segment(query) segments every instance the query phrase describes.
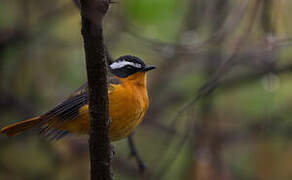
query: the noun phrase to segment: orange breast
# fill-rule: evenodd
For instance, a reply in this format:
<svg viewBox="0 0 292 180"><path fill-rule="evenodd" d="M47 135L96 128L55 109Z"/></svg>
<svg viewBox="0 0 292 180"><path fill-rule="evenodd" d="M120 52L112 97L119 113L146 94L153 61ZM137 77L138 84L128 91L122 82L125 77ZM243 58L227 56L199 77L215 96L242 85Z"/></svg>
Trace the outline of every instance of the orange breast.
<svg viewBox="0 0 292 180"><path fill-rule="evenodd" d="M148 108L149 103L148 98L146 87L146 79L145 74L137 74L138 75L130 77L133 79L122 79L123 83L118 85L113 85L109 93L109 111L111 120L110 131L110 137L111 141L119 140L124 138L131 134L134 130L141 122ZM64 129L75 133L82 134L89 134L89 114L88 105L86 105L80 108L78 117L65 123L60 129Z"/></svg>
<svg viewBox="0 0 292 180"><path fill-rule="evenodd" d="M148 108L148 97L146 89L141 87L131 86L131 87L119 85L113 85L116 86L113 91L109 92L109 111L111 120L110 131L110 137L111 141L119 140L124 138L131 134L134 130L141 122ZM82 134L89 134L89 114L88 105L84 105L79 111L78 117L65 123L60 129L64 129L75 133Z"/></svg>
<svg viewBox="0 0 292 180"><path fill-rule="evenodd" d="M146 90L140 87L135 87L137 86L131 87L124 86L122 87L116 88L115 87L116 91L109 93L109 102L111 122L110 133L110 137L113 141L121 139L127 137L141 122L148 108L148 98Z"/></svg>

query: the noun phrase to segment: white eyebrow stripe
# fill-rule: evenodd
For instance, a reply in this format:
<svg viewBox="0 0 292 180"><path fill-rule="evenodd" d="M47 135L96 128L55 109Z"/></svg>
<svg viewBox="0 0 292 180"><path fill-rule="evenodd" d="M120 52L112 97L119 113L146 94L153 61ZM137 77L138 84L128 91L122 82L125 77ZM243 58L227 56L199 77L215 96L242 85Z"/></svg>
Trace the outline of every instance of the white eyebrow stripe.
<svg viewBox="0 0 292 180"><path fill-rule="evenodd" d="M141 68L141 65L139 64L127 61L117 61L119 62L115 62L110 65L111 69L118 69L123 67L127 65L130 65L137 68Z"/></svg>

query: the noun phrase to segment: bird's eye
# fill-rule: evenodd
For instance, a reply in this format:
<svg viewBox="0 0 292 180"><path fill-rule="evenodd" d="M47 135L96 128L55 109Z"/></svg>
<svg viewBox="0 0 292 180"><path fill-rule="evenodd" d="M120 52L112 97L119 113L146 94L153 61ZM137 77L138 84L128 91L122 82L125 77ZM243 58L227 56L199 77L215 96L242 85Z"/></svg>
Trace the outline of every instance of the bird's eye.
<svg viewBox="0 0 292 180"><path fill-rule="evenodd" d="M133 67L131 66L126 66L126 69L129 70L133 70Z"/></svg>

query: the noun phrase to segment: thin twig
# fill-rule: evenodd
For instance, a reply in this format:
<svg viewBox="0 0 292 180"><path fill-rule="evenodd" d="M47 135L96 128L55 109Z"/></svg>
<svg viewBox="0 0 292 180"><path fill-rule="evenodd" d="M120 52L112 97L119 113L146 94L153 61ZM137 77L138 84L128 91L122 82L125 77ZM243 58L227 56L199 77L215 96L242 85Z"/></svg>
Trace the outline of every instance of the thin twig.
<svg viewBox="0 0 292 180"><path fill-rule="evenodd" d="M128 142L130 149L130 157L134 157L138 166L139 171L142 176L145 172L146 168L146 166L144 162L140 156L137 150L136 146L134 142L134 134L131 134L128 138Z"/></svg>

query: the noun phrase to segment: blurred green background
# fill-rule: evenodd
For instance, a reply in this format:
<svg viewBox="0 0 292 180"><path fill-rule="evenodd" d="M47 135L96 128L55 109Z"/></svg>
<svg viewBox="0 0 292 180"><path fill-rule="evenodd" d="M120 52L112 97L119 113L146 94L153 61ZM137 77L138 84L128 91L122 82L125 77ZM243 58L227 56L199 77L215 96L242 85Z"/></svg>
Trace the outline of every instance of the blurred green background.
<svg viewBox="0 0 292 180"><path fill-rule="evenodd" d="M128 54L140 57L147 63L155 64L159 67L149 74L148 85L150 100L150 107L143 123L135 131L135 142L141 157L147 165L146 171L141 174L133 157L131 159L127 139L114 143L116 152L113 164L114 179L160 179L177 180L181 179L204 180L292 180L292 147L291 143L292 131L291 109L292 91L291 27L290 22L292 2L287 0L255 0L251 1L239 0L120 0L112 5L104 21L105 41L110 53L114 58ZM46 112L86 81L86 72L79 10L73 0L54 0L48 1L26 0L2 0L0 6L0 127ZM37 130L12 138L0 135L0 179L7 180L60 180L89 179L89 159L87 137L69 137L53 143L38 135Z"/></svg>

